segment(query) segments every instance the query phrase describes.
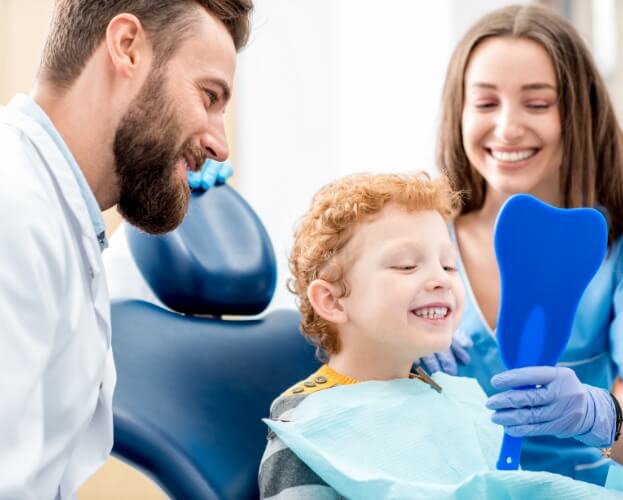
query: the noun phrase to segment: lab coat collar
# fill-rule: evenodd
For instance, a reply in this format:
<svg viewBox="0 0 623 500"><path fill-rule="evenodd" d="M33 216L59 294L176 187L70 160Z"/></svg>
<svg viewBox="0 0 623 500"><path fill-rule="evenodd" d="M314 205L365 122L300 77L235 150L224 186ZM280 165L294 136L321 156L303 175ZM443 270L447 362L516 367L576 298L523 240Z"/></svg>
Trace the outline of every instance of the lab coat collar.
<svg viewBox="0 0 623 500"><path fill-rule="evenodd" d="M85 204L101 249L102 251L109 246L105 235L105 223L99 206L93 192L88 184L84 175L76 160L58 131L49 117L45 112L36 102L32 97L22 94L18 94L9 102L8 107L26 115L40 125L54 142L70 167L78 185Z"/></svg>

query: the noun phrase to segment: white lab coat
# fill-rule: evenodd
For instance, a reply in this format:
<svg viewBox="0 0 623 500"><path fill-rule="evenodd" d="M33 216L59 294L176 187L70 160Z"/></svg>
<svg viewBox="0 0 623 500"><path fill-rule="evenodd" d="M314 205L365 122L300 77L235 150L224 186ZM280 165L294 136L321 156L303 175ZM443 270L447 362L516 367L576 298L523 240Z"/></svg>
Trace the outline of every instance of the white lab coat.
<svg viewBox="0 0 623 500"><path fill-rule="evenodd" d="M0 108L0 499L59 499L73 498L78 487L105 462L112 447L112 395L116 378L111 349L110 304L98 241L78 185L70 166L47 133L35 121L12 109Z"/></svg>

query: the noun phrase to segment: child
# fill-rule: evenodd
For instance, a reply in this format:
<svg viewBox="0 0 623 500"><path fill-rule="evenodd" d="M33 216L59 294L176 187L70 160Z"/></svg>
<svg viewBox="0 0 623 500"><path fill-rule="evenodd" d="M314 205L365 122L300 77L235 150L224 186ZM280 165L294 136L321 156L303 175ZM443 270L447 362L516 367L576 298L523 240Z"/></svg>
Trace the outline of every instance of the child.
<svg viewBox="0 0 623 500"><path fill-rule="evenodd" d="M302 331L316 346L325 364L305 380L297 383L273 402L270 412L268 444L258 473L261 498L282 499L393 498L454 498L458 492L466 498L523 497L538 490L542 498L577 498L585 494L600 494L600 498L610 498L604 489L551 474L493 472L503 430L490 422L490 413L484 408L485 396L475 380L436 373L434 381L420 369L412 373L412 360L448 348L463 308L464 292L455 265L456 255L445 224L457 200L444 178L431 181L427 175L352 175L320 189L297 229L290 261L293 278L289 286L298 298Z"/></svg>
<svg viewBox="0 0 623 500"><path fill-rule="evenodd" d="M315 373L280 396L271 406L271 419L283 419L310 394L336 386L371 380L388 380L410 377L413 360L421 356L448 348L464 303L464 292L455 265L455 252L447 231L446 220L451 214L455 198L444 179L432 180L422 175L358 175L347 177L320 190L313 199L310 209L296 230L290 265L293 276L289 287L298 297L298 303L302 316L301 327L306 337L316 345L318 354L326 363ZM260 470L260 487L263 498L287 492L290 498L334 498L332 490L272 434Z"/></svg>
<svg viewBox="0 0 623 500"><path fill-rule="evenodd" d="M468 297L460 328L474 343L469 364L459 367L458 374L477 378L488 395L505 388L537 384L546 385L530 396L544 405L540 392L562 392L538 412L525 410L495 414L498 422L507 425L511 433L527 437L522 452L523 469L547 470L603 485L608 466L597 446L610 446L615 426L615 408L606 392L623 366L623 333L620 314L623 298L623 266L621 235L623 224L623 137L604 83L580 35L565 19L549 9L534 4L501 8L477 21L459 43L450 61L442 100L443 110L439 133L438 155L440 170L450 178L454 188L464 193L460 213L449 229L459 252L458 266ZM499 275L493 248L493 231L498 210L510 195L524 192L561 207L596 206L608 214L611 250L580 302L568 345L561 358L561 366L544 384L538 370L528 369L520 380L512 374L491 383L491 378L505 369L499 356L495 333L500 297ZM581 414L598 414L599 420L591 432L579 437L583 442L567 437L576 435L580 426L568 418L568 407ZM514 408L497 398L490 406L501 411Z"/></svg>

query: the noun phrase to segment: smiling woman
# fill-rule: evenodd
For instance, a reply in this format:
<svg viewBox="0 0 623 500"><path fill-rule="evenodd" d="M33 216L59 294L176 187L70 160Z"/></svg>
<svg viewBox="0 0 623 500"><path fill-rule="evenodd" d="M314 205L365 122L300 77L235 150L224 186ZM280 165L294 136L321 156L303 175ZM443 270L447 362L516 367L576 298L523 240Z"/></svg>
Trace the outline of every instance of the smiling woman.
<svg viewBox="0 0 623 500"><path fill-rule="evenodd" d="M580 302L569 343L561 358L561 364L573 368L576 379L609 391L617 370L623 368L619 345L623 345L623 334L617 314L623 291L621 267L623 263L623 138L606 85L580 35L567 20L552 10L530 4L499 9L479 19L467 32L457 46L449 63L442 104L443 108L438 145L438 164L463 194L460 214L451 226L452 236L459 252L459 268L468 293L465 314L460 327L475 343L470 362L459 367L459 374L476 378L487 393L497 392L490 379L504 369L495 336L500 299L500 279L493 244L494 225L500 209L510 196L519 193L529 193L548 203L564 208L596 206L608 214L610 251ZM602 485L605 480L607 465L598 450L575 439L555 440L547 434L566 438L565 432L546 432L544 428L526 438L521 465L526 470L547 470Z"/></svg>

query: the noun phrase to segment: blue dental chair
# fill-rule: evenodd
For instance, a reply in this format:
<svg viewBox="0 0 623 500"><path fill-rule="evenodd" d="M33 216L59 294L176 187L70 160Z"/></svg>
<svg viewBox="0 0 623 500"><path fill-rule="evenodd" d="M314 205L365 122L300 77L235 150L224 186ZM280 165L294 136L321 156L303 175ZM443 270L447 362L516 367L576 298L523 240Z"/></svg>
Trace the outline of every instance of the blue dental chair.
<svg viewBox="0 0 623 500"><path fill-rule="evenodd" d="M183 224L170 234L154 237L127 227L128 244L140 271L155 294L169 309L138 300L116 300L112 306L113 345L118 377L113 407L115 440L113 454L143 471L174 499L258 499L257 471L266 441L266 428L260 419L268 415L271 401L288 387L318 368L313 349L299 333L299 314L293 310L276 311L259 318L243 318L260 314L271 300L275 288L276 268L273 249L265 229L253 211L235 191L225 185L191 196L189 212Z"/></svg>

